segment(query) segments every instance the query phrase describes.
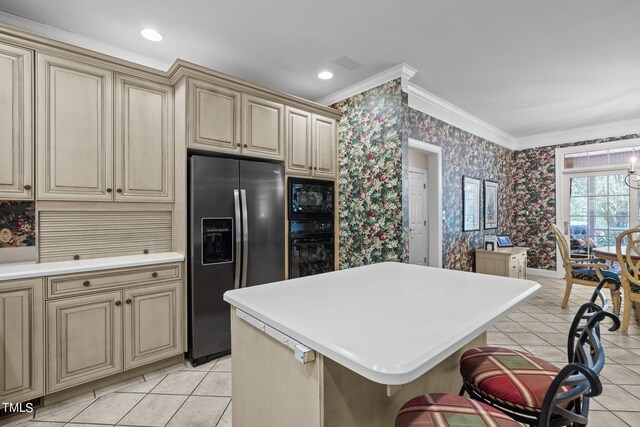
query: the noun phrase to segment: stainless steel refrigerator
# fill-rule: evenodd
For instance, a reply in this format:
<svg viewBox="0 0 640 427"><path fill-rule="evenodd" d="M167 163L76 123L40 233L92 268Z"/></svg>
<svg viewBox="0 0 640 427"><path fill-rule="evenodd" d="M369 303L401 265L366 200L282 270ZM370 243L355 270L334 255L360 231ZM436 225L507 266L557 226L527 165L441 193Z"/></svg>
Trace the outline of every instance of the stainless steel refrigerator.
<svg viewBox="0 0 640 427"><path fill-rule="evenodd" d="M230 306L223 301L223 293L231 289L262 284L285 279L285 218L285 190L283 165L265 162L200 156L191 156L188 161L189 173L189 265L188 279L189 303L189 355L194 365L203 363L212 358L229 352L231 347L230 330Z"/></svg>

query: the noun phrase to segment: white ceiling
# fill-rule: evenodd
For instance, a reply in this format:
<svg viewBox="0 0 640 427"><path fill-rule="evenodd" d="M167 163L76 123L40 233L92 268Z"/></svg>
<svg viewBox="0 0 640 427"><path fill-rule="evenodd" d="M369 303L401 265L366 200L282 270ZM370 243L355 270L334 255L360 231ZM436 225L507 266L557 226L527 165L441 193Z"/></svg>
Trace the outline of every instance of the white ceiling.
<svg viewBox="0 0 640 427"><path fill-rule="evenodd" d="M319 99L400 63L406 63L418 70L411 82L514 137L520 137L640 118L640 1L636 0L420 0L398 1L370 0L253 0L108 0L0 0L0 11L58 28L108 47L154 66L167 67L177 57L312 100ZM145 41L138 32L147 26L157 29L166 37L162 43ZM333 62L345 56L361 65L351 71ZM335 76L331 81L321 81L315 76L322 69L332 70Z"/></svg>

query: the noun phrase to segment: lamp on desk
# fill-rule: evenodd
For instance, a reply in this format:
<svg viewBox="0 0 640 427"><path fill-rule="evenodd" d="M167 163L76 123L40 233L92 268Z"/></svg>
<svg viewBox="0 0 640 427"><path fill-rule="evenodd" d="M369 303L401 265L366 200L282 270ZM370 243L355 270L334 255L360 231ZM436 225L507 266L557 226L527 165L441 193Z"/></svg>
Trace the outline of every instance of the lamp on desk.
<svg viewBox="0 0 640 427"><path fill-rule="evenodd" d="M629 187L633 189L640 189L640 175L635 169L635 164L637 160L636 157L631 157L631 163L630 168L627 174L624 179L625 184Z"/></svg>

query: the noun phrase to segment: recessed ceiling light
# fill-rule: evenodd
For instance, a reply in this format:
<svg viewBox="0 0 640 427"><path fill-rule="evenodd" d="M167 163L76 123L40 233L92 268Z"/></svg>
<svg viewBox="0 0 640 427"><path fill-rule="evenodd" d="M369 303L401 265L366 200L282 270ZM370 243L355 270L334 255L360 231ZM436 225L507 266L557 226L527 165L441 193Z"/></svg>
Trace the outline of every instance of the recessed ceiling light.
<svg viewBox="0 0 640 427"><path fill-rule="evenodd" d="M145 38L151 41L155 41L155 42L163 40L163 36L160 33L153 29L149 28L144 28L146 29L141 30L140 34Z"/></svg>
<svg viewBox="0 0 640 427"><path fill-rule="evenodd" d="M329 71L323 71L318 74L318 78L325 80L330 79L333 77L333 73Z"/></svg>

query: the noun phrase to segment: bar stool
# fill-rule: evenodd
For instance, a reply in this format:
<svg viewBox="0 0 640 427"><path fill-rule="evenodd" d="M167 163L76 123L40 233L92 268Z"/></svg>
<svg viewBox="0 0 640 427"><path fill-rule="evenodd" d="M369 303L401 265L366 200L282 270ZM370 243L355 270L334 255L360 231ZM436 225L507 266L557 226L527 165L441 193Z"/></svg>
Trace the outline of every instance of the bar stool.
<svg viewBox="0 0 640 427"><path fill-rule="evenodd" d="M399 412L396 421L396 427L410 427L464 425L480 425L517 426L519 422L534 426L554 427L575 423L579 425L587 424L590 397L598 395L603 391L598 375L604 365L605 357L598 331L599 323L608 316L614 320L613 331L621 325L616 316L604 311L596 304L589 302L581 307L574 318L571 334L578 335L572 352L574 361L560 369L543 360L527 354L506 349L488 347L468 350L463 357L472 352L463 364L479 367L469 381L465 367L461 366L464 384L463 389L469 392L472 399L448 394L430 394L416 397L405 404ZM504 387L505 381L493 381L492 387L488 387L496 396L485 390L486 381L473 382L481 377L491 380L502 377L508 380L514 380L521 386L515 387L516 397L510 396L514 388ZM479 356L481 349L492 349L496 353L505 352L505 358L493 355L483 359ZM588 319L583 326L577 320ZM531 377L530 381L522 380ZM580 332L575 331L579 326Z"/></svg>

